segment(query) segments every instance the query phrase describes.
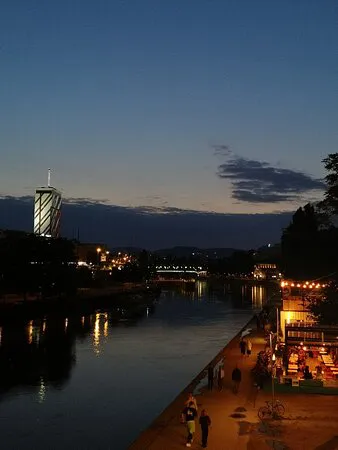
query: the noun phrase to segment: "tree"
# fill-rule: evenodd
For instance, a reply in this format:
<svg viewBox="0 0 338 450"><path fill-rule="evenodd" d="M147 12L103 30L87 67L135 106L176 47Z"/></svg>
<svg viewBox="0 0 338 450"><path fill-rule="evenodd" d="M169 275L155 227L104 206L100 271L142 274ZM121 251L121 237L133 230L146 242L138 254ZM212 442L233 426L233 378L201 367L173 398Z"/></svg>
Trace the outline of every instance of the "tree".
<svg viewBox="0 0 338 450"><path fill-rule="evenodd" d="M331 274L337 271L338 263L338 258L336 250L338 243L338 228L334 226L332 219L333 215L338 215L338 152L327 156L323 161L326 172L327 173L325 178L326 188L323 201L319 202L315 207L310 204L298 209L294 215L291 224L283 231L282 240L282 250L284 270L286 276L305 279L310 278L314 279Z"/></svg>
<svg viewBox="0 0 338 450"><path fill-rule="evenodd" d="M283 231L282 240L282 254L284 269L286 276L302 279L318 277L326 273L327 268L322 261L323 251L322 242L323 234L320 230L321 221L319 215L313 205L307 204L296 211L289 226Z"/></svg>
<svg viewBox="0 0 338 450"><path fill-rule="evenodd" d="M338 325L338 284L332 282L324 291L323 297L313 299L309 299L309 304L308 309L310 314L319 324L324 325Z"/></svg>
<svg viewBox="0 0 338 450"><path fill-rule="evenodd" d="M21 232L7 231L5 237L1 238L0 247L1 258L0 263L0 288L3 293L12 293L21 294L25 300L28 293L35 293L40 292L42 296L59 295L64 292L71 293L75 291L75 277L76 273L74 264L75 260L74 247L73 242L65 239L48 239L31 234Z"/></svg>
<svg viewBox="0 0 338 450"><path fill-rule="evenodd" d="M324 196L324 200L319 204L320 208L330 216L338 214L338 153L330 154L322 160L327 173L325 177L326 189Z"/></svg>

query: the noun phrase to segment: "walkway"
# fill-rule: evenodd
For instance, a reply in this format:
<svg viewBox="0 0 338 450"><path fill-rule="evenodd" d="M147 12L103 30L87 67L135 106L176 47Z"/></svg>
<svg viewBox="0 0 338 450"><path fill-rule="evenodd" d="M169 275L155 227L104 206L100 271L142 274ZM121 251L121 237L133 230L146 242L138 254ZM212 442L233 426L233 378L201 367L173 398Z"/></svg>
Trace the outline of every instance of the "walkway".
<svg viewBox="0 0 338 450"><path fill-rule="evenodd" d="M212 420L212 427L210 431L208 448L213 450L238 449L247 448L248 436L246 428L248 422L257 421L257 412L253 407L254 390L250 371L255 364L257 353L263 349L265 345L262 333L254 331L249 337L253 344L252 355L248 357L242 357L240 353L238 335L223 349L222 354L224 358L225 373L223 390L219 392L216 386L212 392L203 389L201 395L197 395L197 399L199 411L205 407ZM188 394L183 393L169 406L137 440L130 448L130 450L169 450L182 449L186 441L186 427L180 423L180 414ZM232 387L231 376L232 370L237 365L242 371L242 380L238 395L234 395L231 391ZM197 425L195 439L192 447L200 448L200 431ZM249 327L255 330L257 324L253 320ZM237 412L238 408L245 408L245 412ZM232 414L241 415L232 419Z"/></svg>
<svg viewBox="0 0 338 450"><path fill-rule="evenodd" d="M225 375L224 389L220 392L216 389L211 392L204 389L197 397L199 412L205 407L212 420L212 428L209 435L208 450L217 450L338 450L338 396L307 394L285 394L277 396L286 407L285 419L280 421L270 421L264 424L259 421L257 415L258 408L263 405L266 400L271 400L271 393L260 391L256 400L256 405L253 404L254 391L250 372L256 361L257 353L264 348L265 344L262 332L253 331L250 338L253 343L253 354L248 358L242 358L239 349L239 334L223 349L221 356L225 357ZM128 450L177 450L185 448L186 429L184 425L180 423L180 414L190 388L181 394L163 412L139 437ZM237 362L242 372L242 381L238 396L232 393L231 373ZM197 425L195 438L191 448L200 449L200 430ZM253 321L249 326L255 330L257 324Z"/></svg>

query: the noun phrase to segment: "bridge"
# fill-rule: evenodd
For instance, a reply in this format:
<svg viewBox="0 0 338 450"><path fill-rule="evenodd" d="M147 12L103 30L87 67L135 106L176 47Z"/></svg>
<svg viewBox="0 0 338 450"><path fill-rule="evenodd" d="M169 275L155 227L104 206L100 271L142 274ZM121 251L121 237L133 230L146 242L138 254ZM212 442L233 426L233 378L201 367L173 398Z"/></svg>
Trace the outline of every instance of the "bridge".
<svg viewBox="0 0 338 450"><path fill-rule="evenodd" d="M156 266L156 273L159 275L160 279L175 279L179 280L186 279L190 279L205 278L207 275L207 271L201 267L189 266L180 266L170 265L166 266L162 265L160 266Z"/></svg>

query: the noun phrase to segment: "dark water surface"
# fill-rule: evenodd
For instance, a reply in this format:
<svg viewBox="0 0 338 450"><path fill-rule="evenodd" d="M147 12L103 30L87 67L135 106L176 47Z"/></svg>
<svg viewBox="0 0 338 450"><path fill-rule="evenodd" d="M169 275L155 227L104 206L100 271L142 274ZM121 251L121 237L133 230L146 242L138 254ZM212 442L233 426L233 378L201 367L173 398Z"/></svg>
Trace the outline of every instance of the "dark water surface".
<svg viewBox="0 0 338 450"><path fill-rule="evenodd" d="M227 288L210 290L207 284L200 282L193 293L173 288L163 290L156 304L151 308L146 308L136 317L116 321L109 311L101 311L91 316L49 318L18 325L3 325L0 329L0 377L1 381L0 402L0 423L1 449L105 449L124 450L137 436L176 396L238 331L252 317L252 309L260 308L266 295L265 288L244 286L237 292L230 294Z"/></svg>

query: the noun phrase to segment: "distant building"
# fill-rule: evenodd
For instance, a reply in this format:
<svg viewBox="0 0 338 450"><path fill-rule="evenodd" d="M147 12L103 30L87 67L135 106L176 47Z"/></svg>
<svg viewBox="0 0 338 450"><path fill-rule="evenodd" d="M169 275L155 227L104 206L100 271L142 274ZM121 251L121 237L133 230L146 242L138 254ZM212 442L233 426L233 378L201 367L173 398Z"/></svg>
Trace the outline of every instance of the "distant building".
<svg viewBox="0 0 338 450"><path fill-rule="evenodd" d="M272 263L256 263L254 267L254 273L253 271L254 278L262 280L276 279L280 278L281 275L278 269L276 264Z"/></svg>
<svg viewBox="0 0 338 450"><path fill-rule="evenodd" d="M109 253L108 249L104 244L100 243L77 243L76 246L76 253L78 262L84 263L88 263L97 264L102 262L106 262Z"/></svg>
<svg viewBox="0 0 338 450"><path fill-rule="evenodd" d="M40 236L49 237L59 237L60 232L61 198L61 193L50 185L50 169L48 172L48 186L37 188L35 193L34 214L34 233Z"/></svg>
<svg viewBox="0 0 338 450"><path fill-rule="evenodd" d="M34 233L41 236L50 237L58 237L60 233L61 198L61 193L54 188L50 187L37 188L35 195L34 214Z"/></svg>

